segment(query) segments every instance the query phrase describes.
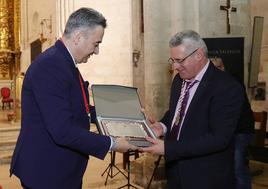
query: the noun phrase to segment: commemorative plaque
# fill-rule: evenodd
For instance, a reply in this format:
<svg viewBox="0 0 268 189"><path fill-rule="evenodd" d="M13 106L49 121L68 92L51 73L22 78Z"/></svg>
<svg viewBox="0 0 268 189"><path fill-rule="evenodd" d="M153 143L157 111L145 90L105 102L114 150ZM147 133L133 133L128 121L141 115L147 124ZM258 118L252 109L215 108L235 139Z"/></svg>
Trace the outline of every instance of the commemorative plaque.
<svg viewBox="0 0 268 189"><path fill-rule="evenodd" d="M150 142L146 141L145 137L149 136L153 138L156 138L153 132L150 128L147 123L144 115L141 111L141 107L139 97L137 92L137 88L117 85L92 85L92 91L95 108L96 112L97 126L99 133L109 136L116 137L125 137L128 142L134 145L141 147L150 146L151 144Z"/></svg>

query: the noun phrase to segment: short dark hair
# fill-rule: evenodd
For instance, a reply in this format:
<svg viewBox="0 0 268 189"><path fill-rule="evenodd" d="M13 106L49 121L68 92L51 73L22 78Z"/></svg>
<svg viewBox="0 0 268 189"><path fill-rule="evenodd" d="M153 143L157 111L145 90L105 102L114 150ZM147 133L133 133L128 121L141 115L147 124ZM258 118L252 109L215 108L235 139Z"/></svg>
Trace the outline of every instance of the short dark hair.
<svg viewBox="0 0 268 189"><path fill-rule="evenodd" d="M79 9L72 13L68 19L64 32L64 34L66 37L70 37L70 36L75 30L80 29L92 30L97 26L101 26L105 29L107 25L105 17L102 14L95 10L91 8L90 8L83 7Z"/></svg>

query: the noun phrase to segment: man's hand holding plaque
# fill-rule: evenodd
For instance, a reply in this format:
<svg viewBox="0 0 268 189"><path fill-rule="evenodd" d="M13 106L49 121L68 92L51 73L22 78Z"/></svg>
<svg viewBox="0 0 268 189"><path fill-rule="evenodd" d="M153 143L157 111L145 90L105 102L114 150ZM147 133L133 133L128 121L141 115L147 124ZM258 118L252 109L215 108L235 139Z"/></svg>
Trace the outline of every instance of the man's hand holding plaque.
<svg viewBox="0 0 268 189"><path fill-rule="evenodd" d="M138 147L131 144L124 138L123 137L119 137L117 138L113 138L113 145L111 149L111 150L122 153L129 151L133 151L138 150Z"/></svg>
<svg viewBox="0 0 268 189"><path fill-rule="evenodd" d="M160 122L156 122L154 119L150 118L147 120L149 120L151 124L150 127L153 131L154 133L158 138L164 135L163 127L162 127Z"/></svg>
<svg viewBox="0 0 268 189"><path fill-rule="evenodd" d="M154 139L150 137L146 137L146 140L151 143L152 143L152 145L148 147L139 148L140 151L142 152L146 152L158 155L164 155L164 141L160 139ZM150 123L150 127L154 133L158 138L163 136L164 135L164 131L162 125L161 127L161 123L156 121L154 117L150 116L151 117L147 117L144 110L142 110L142 111L147 118L147 119Z"/></svg>
<svg viewBox="0 0 268 189"><path fill-rule="evenodd" d="M158 138L163 136L164 135L164 131L162 125L161 127L161 123L156 121L156 119L152 116L148 116L148 115L143 107L142 109L141 107L141 111L149 122L151 124L149 125L152 130L154 133L157 138L158 136Z"/></svg>
<svg viewBox="0 0 268 189"><path fill-rule="evenodd" d="M150 137L146 137L146 140L150 142L151 144L152 142L152 146L139 148L139 151L143 152L147 152L153 154L160 155L164 155L164 141L160 139L154 139Z"/></svg>

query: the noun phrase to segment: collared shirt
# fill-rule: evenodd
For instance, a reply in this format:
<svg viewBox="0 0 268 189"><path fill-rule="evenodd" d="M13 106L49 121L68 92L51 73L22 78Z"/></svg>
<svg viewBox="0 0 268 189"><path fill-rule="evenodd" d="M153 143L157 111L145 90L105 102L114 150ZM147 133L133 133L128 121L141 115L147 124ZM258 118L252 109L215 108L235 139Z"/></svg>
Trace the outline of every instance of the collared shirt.
<svg viewBox="0 0 268 189"><path fill-rule="evenodd" d="M185 111L185 114L183 115L186 115L188 108L197 89L204 75L208 68L209 64L209 59L208 62L206 64L198 74L194 78L190 80L185 80L188 81L192 81L197 80L198 82L194 85L193 85L189 91L189 99L188 99ZM179 113L178 108L179 110L179 102L178 100L175 112L171 126L173 126L176 120L177 114ZM167 131L167 126L160 122L161 125L163 129L165 135ZM185 116L184 116L183 116L182 120L181 125L182 126L184 121ZM180 133L180 132L179 132L178 137L179 139Z"/></svg>
<svg viewBox="0 0 268 189"><path fill-rule="evenodd" d="M75 66L76 68L77 66L77 64L72 54L67 46L62 42L65 46L71 57Z"/></svg>

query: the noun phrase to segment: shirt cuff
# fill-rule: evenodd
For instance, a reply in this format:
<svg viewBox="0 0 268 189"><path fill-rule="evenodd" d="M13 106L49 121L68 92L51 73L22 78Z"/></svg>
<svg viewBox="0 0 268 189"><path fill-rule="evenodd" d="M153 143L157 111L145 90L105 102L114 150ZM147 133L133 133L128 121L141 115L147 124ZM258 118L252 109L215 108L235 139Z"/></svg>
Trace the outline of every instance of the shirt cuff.
<svg viewBox="0 0 268 189"><path fill-rule="evenodd" d="M114 142L112 137L110 137L111 144L110 145L110 149L109 147L110 151L111 151L114 145Z"/></svg>
<svg viewBox="0 0 268 189"><path fill-rule="evenodd" d="M160 123L161 127L162 125L163 132L163 136L165 136L167 131L167 129L166 125L161 122Z"/></svg>

